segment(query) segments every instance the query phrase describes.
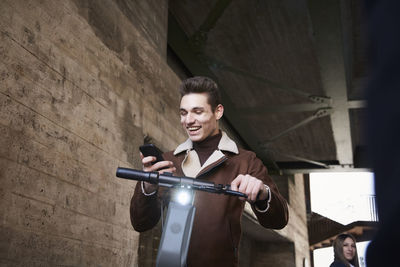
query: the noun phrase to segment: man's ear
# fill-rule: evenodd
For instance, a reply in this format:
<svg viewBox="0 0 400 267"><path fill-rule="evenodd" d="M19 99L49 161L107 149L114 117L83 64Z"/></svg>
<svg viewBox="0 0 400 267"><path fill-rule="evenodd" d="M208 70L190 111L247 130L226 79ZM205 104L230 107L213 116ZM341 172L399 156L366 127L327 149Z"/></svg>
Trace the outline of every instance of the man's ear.
<svg viewBox="0 0 400 267"><path fill-rule="evenodd" d="M222 117L224 112L224 108L222 104L218 104L218 105L215 110L216 119L218 120Z"/></svg>

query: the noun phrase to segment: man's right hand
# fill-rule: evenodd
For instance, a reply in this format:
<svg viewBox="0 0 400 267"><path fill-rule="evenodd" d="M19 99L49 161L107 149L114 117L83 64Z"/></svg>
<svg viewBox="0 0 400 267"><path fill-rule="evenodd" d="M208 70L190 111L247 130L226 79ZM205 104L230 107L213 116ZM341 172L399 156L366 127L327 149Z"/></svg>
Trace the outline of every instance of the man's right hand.
<svg viewBox="0 0 400 267"><path fill-rule="evenodd" d="M161 161L156 163L152 165L151 163L155 161L157 157L151 156L144 157L141 152L140 155L142 160L143 170L143 171L150 172L158 171L161 174L165 172L175 173L176 169L171 161ZM158 189L158 185L151 184L146 182L144 182L144 188L147 194L155 191Z"/></svg>

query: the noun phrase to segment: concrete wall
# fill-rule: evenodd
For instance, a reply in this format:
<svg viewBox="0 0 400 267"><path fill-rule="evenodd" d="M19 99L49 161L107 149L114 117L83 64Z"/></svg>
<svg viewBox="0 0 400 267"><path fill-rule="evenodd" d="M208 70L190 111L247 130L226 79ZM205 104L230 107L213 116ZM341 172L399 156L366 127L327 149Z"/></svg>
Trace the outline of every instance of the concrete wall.
<svg viewBox="0 0 400 267"><path fill-rule="evenodd" d="M129 219L129 202L135 182L115 178L116 166L140 167L137 148L147 135L164 149L170 149L186 138L179 126L179 119L176 109L179 102L177 88L180 81L166 64L167 0L131 1L127 0L71 1L51 1L2 0L0 4L0 211L0 266L128 266L137 265L137 255L139 235L132 229Z"/></svg>
<svg viewBox="0 0 400 267"><path fill-rule="evenodd" d="M253 258L251 267L275 266L296 267L304 267L301 265L296 265L294 249L294 244L288 242L286 243L282 242L280 243L276 242L272 243L264 242L256 242L253 246L253 253L258 256Z"/></svg>
<svg viewBox="0 0 400 267"><path fill-rule="evenodd" d="M292 241L294 250L295 260L295 266L300 267L304 266L304 261L310 262L309 248L307 224L306 208L305 193L304 182L304 178L302 174L295 174L297 175L287 176L275 177L274 176L275 180L282 179L287 179L288 192L289 208L289 223L284 229L276 231L281 235L287 238ZM278 185L283 183L277 182Z"/></svg>

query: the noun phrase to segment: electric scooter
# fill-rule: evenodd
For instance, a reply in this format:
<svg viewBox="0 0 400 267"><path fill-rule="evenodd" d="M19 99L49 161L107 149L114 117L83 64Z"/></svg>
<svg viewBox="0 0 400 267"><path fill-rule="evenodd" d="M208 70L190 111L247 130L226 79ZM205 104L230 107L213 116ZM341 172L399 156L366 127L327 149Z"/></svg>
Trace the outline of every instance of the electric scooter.
<svg viewBox="0 0 400 267"><path fill-rule="evenodd" d="M139 181L143 181L165 187L178 189L176 197L172 198L168 206L165 225L163 225L163 229L157 256L156 263L157 267L186 267L187 255L191 236L193 221L195 213L195 208L193 204L194 195L193 191L197 190L220 194L230 195L240 197L247 198L247 195L240 192L231 190L229 185L216 184L212 182L188 177L180 177L174 176L170 173L159 174L158 172L146 172L139 170L117 167L116 177Z"/></svg>

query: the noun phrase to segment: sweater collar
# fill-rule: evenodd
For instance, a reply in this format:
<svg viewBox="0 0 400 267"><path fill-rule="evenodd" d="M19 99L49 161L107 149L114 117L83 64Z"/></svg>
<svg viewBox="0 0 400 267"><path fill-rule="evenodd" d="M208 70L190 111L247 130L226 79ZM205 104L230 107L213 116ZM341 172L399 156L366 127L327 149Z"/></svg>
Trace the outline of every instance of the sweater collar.
<svg viewBox="0 0 400 267"><path fill-rule="evenodd" d="M237 154L239 154L238 148L235 142L231 139L228 136L224 131L220 131L222 132L222 136L220 141L218 145L218 149L222 151L225 151ZM181 144L175 149L174 154L175 155L176 155L184 151L189 151L193 149L193 142L192 142L189 137L185 142Z"/></svg>

